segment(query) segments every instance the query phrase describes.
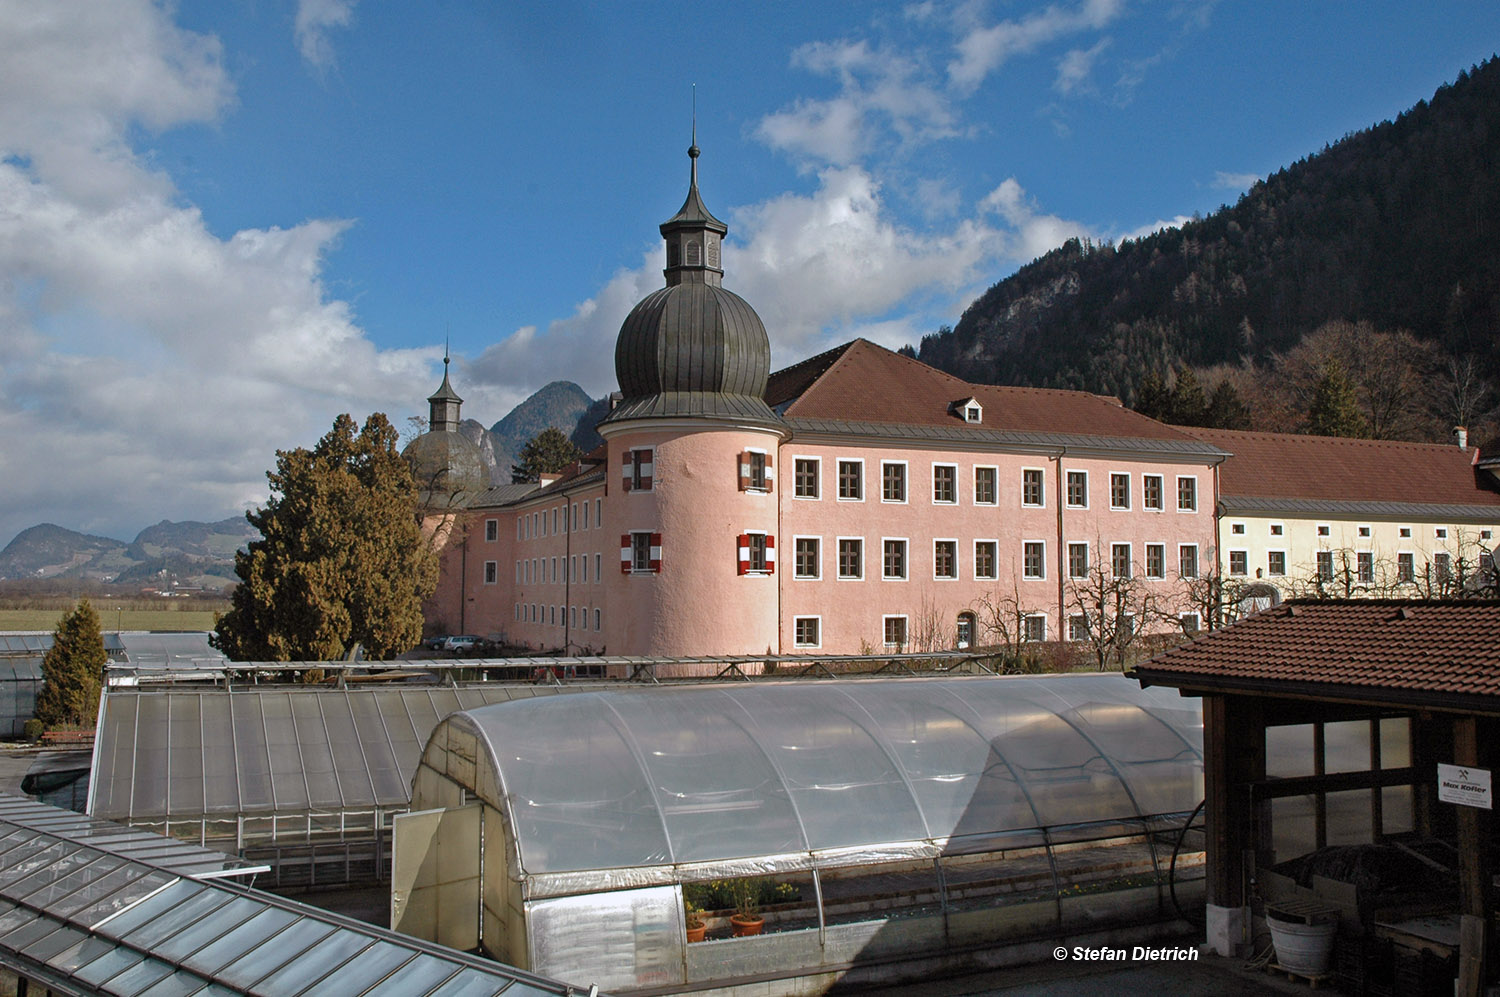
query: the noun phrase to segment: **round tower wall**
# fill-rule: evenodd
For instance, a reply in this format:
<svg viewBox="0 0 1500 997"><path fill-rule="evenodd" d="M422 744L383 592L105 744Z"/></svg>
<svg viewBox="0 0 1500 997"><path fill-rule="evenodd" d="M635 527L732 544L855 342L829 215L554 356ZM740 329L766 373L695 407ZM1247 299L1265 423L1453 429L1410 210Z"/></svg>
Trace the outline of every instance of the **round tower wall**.
<svg viewBox="0 0 1500 997"><path fill-rule="evenodd" d="M610 500L606 502L606 526L626 550L630 534L658 535L659 567L624 571L618 561L610 574L609 612L603 638L611 652L665 656L763 653L778 650L778 587L774 571L780 571L777 493L781 469L774 464L780 435L773 430L689 425L613 432L608 436ZM741 536L763 533L777 562L773 571L741 573ZM759 450L771 461L766 490L741 488L741 457ZM625 477L632 464L631 452L649 452L650 487L626 488Z"/></svg>

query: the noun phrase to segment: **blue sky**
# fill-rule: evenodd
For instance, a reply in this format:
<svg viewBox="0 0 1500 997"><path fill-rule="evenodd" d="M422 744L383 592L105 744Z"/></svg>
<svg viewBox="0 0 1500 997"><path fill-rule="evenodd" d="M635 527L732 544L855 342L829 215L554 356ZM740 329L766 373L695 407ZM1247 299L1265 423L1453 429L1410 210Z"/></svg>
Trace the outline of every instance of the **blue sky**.
<svg viewBox="0 0 1500 997"><path fill-rule="evenodd" d="M955 321L975 294L1072 235L1117 240L1232 203L1252 182L1348 133L1393 116L1500 47L1500 9L1493 4L1144 2L690 3L358 2L354 0L0 1L0 511L0 541L41 520L123 538L162 518L218 519L262 500L275 448L311 444L339 412L417 415L440 375L444 335L450 337L464 413L489 425L547 380L574 379L595 396L613 388L612 338L630 305L661 283L658 223L674 213L685 192L693 84L697 85L701 186L709 208L730 224L725 281L764 317L778 367L860 334L894 347Z"/></svg>

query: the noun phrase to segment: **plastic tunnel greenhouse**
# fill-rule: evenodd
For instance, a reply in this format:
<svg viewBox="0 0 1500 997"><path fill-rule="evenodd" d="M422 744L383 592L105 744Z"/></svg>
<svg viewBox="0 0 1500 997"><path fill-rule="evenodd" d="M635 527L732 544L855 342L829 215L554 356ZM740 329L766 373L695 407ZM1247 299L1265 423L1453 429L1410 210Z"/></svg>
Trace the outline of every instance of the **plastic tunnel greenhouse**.
<svg viewBox="0 0 1500 997"><path fill-rule="evenodd" d="M392 926L543 973L596 982L609 991L665 992L790 976L895 979L909 966L980 965L1005 961L1006 946L1041 939L1151 937L1175 919L1166 876L1175 861L1178 896L1201 898L1202 842L1196 832L1179 855L1180 829L1203 796L1201 716L1197 703L1114 675L890 679L598 692L499 704L454 714L434 729L413 782L412 814L396 818ZM748 898L761 910L763 934L730 938L729 907ZM704 911L708 940L689 943L684 899Z"/></svg>

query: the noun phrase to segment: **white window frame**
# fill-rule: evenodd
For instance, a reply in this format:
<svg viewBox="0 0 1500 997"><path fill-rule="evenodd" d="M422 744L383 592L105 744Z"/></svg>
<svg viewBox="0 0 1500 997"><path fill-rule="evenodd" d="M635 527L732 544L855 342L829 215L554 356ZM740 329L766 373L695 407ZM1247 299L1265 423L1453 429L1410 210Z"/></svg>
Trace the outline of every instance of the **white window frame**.
<svg viewBox="0 0 1500 997"><path fill-rule="evenodd" d="M881 580L907 582L911 575L911 546L908 537L882 537L880 554L881 562ZM903 573L900 577L887 575L885 552L887 542L901 542L904 546L902 559Z"/></svg>
<svg viewBox="0 0 1500 997"><path fill-rule="evenodd" d="M958 463L933 462L931 473L931 497L933 505L954 506L961 504L960 497L961 493L959 467ZM948 468L952 470L952 492L953 498L949 500L941 500L937 499L938 468Z"/></svg>
<svg viewBox="0 0 1500 997"><path fill-rule="evenodd" d="M1284 523L1278 522L1272 522L1268 524L1268 536L1273 537L1285 537L1285 528Z"/></svg>
<svg viewBox="0 0 1500 997"><path fill-rule="evenodd" d="M911 481L909 464L908 460L883 460L880 462L881 476L879 487L881 495L880 500L882 504L909 504L910 498ZM885 493L885 487L886 467L902 466L902 499L887 499Z"/></svg>
<svg viewBox="0 0 1500 997"><path fill-rule="evenodd" d="M822 546L822 535L793 535L792 540L792 571L794 580L821 580ZM800 574L798 544L804 540L817 541L817 547L813 574Z"/></svg>
<svg viewBox="0 0 1500 997"><path fill-rule="evenodd" d="M498 542L498 518L487 518L485 521L485 542Z"/></svg>
<svg viewBox="0 0 1500 997"><path fill-rule="evenodd" d="M939 538L933 538L933 577L935 581L957 581L961 580L960 551L958 538ZM941 543L952 543L953 557L953 573L949 575L937 575L937 546Z"/></svg>
<svg viewBox="0 0 1500 997"><path fill-rule="evenodd" d="M1091 640L1091 636L1087 613L1070 613L1066 618L1067 630L1067 641L1072 642L1085 642Z"/></svg>
<svg viewBox="0 0 1500 997"><path fill-rule="evenodd" d="M1146 511L1165 512L1165 474L1146 474L1142 473L1142 509ZM1158 505L1149 505L1147 484L1148 481L1155 481L1157 488Z"/></svg>
<svg viewBox="0 0 1500 997"><path fill-rule="evenodd" d="M837 457L835 461L835 500L839 502L854 503L861 503L865 501L868 490L868 478L865 472L865 458L857 458ZM850 464L857 465L859 469L859 497L844 497L841 492L841 464Z"/></svg>
<svg viewBox="0 0 1500 997"><path fill-rule="evenodd" d="M749 493L764 494L769 494L773 488L774 474L770 453L767 449L759 447L745 447L745 453L751 455L760 455L762 459L761 474L761 480L759 484L755 483L754 466L752 461L749 483L744 490Z"/></svg>
<svg viewBox="0 0 1500 997"><path fill-rule="evenodd" d="M1047 541L1041 538L1023 538L1022 543L1021 574L1023 580L1046 580L1048 564ZM1040 566L1040 574L1027 574L1026 553L1026 547L1031 544L1039 544L1041 549Z"/></svg>
<svg viewBox="0 0 1500 997"><path fill-rule="evenodd" d="M1176 510L1180 513L1189 514L1194 514L1198 512L1201 504L1199 492L1197 475L1176 475L1177 483L1175 501ZM1192 504L1190 508L1183 508L1182 503L1182 485L1184 481L1192 481Z"/></svg>
<svg viewBox="0 0 1500 997"><path fill-rule="evenodd" d="M1130 511L1133 491L1133 482L1131 472L1110 471L1110 510L1115 511ZM1115 488L1116 478L1125 478L1125 502L1121 505L1115 504Z"/></svg>
<svg viewBox="0 0 1500 997"><path fill-rule="evenodd" d="M864 581L867 555L863 536L840 536L835 539L835 578L839 581ZM842 570L842 564L840 547L844 541L858 541L860 546L859 573L852 575L843 575Z"/></svg>
<svg viewBox="0 0 1500 997"><path fill-rule="evenodd" d="M1226 564L1226 573L1233 577L1248 577L1249 573L1248 558L1248 549L1240 548L1235 548L1227 551ZM1243 560L1243 571L1235 571L1233 567L1235 555L1240 555Z"/></svg>
<svg viewBox="0 0 1500 997"><path fill-rule="evenodd" d="M1355 581L1359 584L1375 584L1376 562L1374 551L1370 549L1355 551ZM1364 577L1363 569L1360 561L1361 557L1368 557L1369 569L1368 578Z"/></svg>
<svg viewBox="0 0 1500 997"><path fill-rule="evenodd" d="M753 565L753 560L747 562L748 566L744 572L744 576L771 576L773 572L772 566L775 562L775 558L771 551L770 540L771 534L766 530L745 530L744 534L748 539L758 536L762 538L761 550L763 563L758 568ZM753 557L753 545L751 551Z"/></svg>
<svg viewBox="0 0 1500 997"><path fill-rule="evenodd" d="M974 549L972 563L974 581L995 581L999 579L1000 563L1000 546L998 538L977 538L973 541ZM988 544L992 546L992 575L978 575L979 561L978 549L981 544Z"/></svg>
<svg viewBox="0 0 1500 997"><path fill-rule="evenodd" d="M1068 541L1067 546L1067 578L1072 579L1081 579L1088 578L1092 567L1090 546L1088 542ZM1076 572L1074 556L1078 548L1082 548L1082 572Z"/></svg>
<svg viewBox="0 0 1500 997"><path fill-rule="evenodd" d="M1195 611L1185 611L1178 614L1179 627L1186 633L1202 634L1202 621L1201 614ZM1194 626L1190 631L1185 625L1186 621L1190 619L1194 621Z"/></svg>
<svg viewBox="0 0 1500 997"><path fill-rule="evenodd" d="M1074 468L1064 470L1064 491L1063 500L1067 509L1089 509L1089 494L1090 490L1089 471L1085 469L1079 469ZM1082 475L1083 503L1074 503L1071 496L1073 479L1075 475Z"/></svg>
<svg viewBox="0 0 1500 997"><path fill-rule="evenodd" d="M1268 549L1266 553L1266 572L1268 577L1285 577L1288 570L1288 551L1282 547L1275 549ZM1279 572L1273 571L1272 562L1273 555L1280 555L1282 563L1282 570Z"/></svg>
<svg viewBox="0 0 1500 997"><path fill-rule="evenodd" d="M1023 642L1045 642L1048 638L1048 616L1044 613L1031 613L1022 615L1022 629L1021 638ZM1041 624L1041 636L1032 638L1027 631L1027 624L1033 620L1039 620Z"/></svg>
<svg viewBox="0 0 1500 997"><path fill-rule="evenodd" d="M1133 542L1112 542L1110 549L1110 569L1112 577L1132 579L1136 573L1136 563L1134 559ZM1127 575L1121 576L1115 573L1115 556L1119 548L1125 548L1126 554Z"/></svg>
<svg viewBox="0 0 1500 997"><path fill-rule="evenodd" d="M1356 537L1362 539L1371 539L1373 536L1373 527L1369 524L1358 524L1356 530Z"/></svg>
<svg viewBox="0 0 1500 997"><path fill-rule="evenodd" d="M820 615L799 615L793 617L792 624L793 647L798 648L821 648L822 624L822 619ZM811 621L815 624L817 640L810 643L799 641L797 635L797 624L803 621Z"/></svg>
<svg viewBox="0 0 1500 997"><path fill-rule="evenodd" d="M885 648L904 648L910 645L911 639L911 634L908 615L904 614L887 614L882 616L882 643ZM898 643L886 641L887 627L888 621L901 619L904 640Z"/></svg>
<svg viewBox="0 0 1500 997"><path fill-rule="evenodd" d="M1044 509L1047 507L1046 496L1047 489L1046 484L1046 468L1040 467L1030 467L1024 466L1020 469L1022 476L1022 480L1020 488L1020 503L1022 508ZM1027 472L1034 472L1039 476L1041 496L1041 502L1037 503L1026 502L1026 476Z"/></svg>
<svg viewBox="0 0 1500 997"><path fill-rule="evenodd" d="M821 457L809 455L793 455L791 459L792 465L792 496L795 500L806 501L820 501L822 492L821 483ZM810 462L814 465L813 472L813 484L814 494L809 496L798 494L799 483L798 462Z"/></svg>
<svg viewBox="0 0 1500 997"><path fill-rule="evenodd" d="M1163 542L1145 542L1143 546L1142 578L1153 580L1163 580L1167 577L1165 555L1167 544ZM1150 554L1152 548L1159 548L1161 553L1161 571L1153 575L1150 570Z"/></svg>
<svg viewBox="0 0 1500 997"><path fill-rule="evenodd" d="M994 507L999 505L1000 478L998 465L974 465L974 505L984 507ZM986 470L992 472L992 499L988 501L980 501L977 495L977 491L981 472Z"/></svg>
<svg viewBox="0 0 1500 997"><path fill-rule="evenodd" d="M1195 578L1202 578L1203 567L1198 543L1178 543L1179 554L1178 561L1178 577ZM1192 549L1194 553L1194 573L1190 575L1183 575L1181 571L1183 552L1188 549Z"/></svg>
<svg viewBox="0 0 1500 997"><path fill-rule="evenodd" d="M1327 523L1318 523L1316 526L1315 535L1318 537L1331 537L1331 524Z"/></svg>
<svg viewBox="0 0 1500 997"><path fill-rule="evenodd" d="M1396 580L1398 584L1416 583L1416 579L1415 574L1416 552L1411 550L1398 550L1396 560ZM1409 578L1401 578L1401 558L1404 556L1409 559L1409 565L1411 569Z"/></svg>
<svg viewBox="0 0 1500 997"><path fill-rule="evenodd" d="M486 560L484 563L482 579L484 585L493 585L498 584L498 561L492 560Z"/></svg>
<svg viewBox="0 0 1500 997"><path fill-rule="evenodd" d="M1439 540L1444 540L1448 539L1448 529L1445 527L1434 527L1434 539Z"/></svg>

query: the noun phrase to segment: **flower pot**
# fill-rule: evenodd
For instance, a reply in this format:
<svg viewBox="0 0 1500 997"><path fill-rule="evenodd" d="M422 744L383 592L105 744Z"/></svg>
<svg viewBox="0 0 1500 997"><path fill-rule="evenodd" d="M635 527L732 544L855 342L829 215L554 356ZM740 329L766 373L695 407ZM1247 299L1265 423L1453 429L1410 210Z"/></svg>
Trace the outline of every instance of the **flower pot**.
<svg viewBox="0 0 1500 997"><path fill-rule="evenodd" d="M706 923L700 921L696 925L689 923L686 928L686 938L689 943L700 942L705 939L707 928Z"/></svg>
<svg viewBox="0 0 1500 997"><path fill-rule="evenodd" d="M759 935L762 931L764 924L764 919L758 915L744 915L736 914L730 918L733 936L744 936Z"/></svg>

